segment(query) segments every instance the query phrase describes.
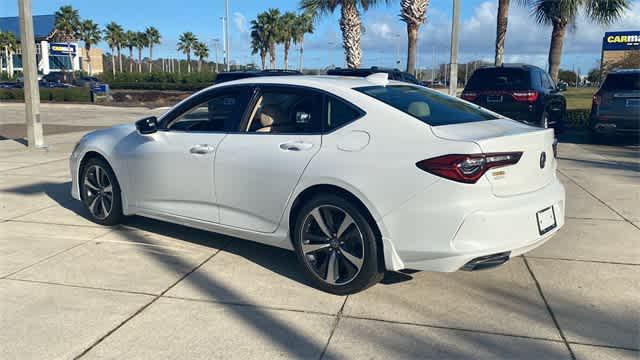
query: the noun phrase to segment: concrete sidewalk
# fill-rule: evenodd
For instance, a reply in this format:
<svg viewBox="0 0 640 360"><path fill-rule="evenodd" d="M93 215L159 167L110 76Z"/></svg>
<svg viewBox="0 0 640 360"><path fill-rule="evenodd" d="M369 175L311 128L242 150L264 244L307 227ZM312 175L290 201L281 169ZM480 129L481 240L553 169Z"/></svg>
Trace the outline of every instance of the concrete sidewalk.
<svg viewBox="0 0 640 360"><path fill-rule="evenodd" d="M11 140L0 141L0 355L0 359L104 358L203 359L215 358L434 359L640 359L640 165L638 148L560 143L560 176L567 189L567 224L555 238L542 247L499 268L481 272L388 274L383 283L355 296L338 297L321 292L307 285L292 253L242 240L137 217L129 219L126 225L111 228L101 227L87 220L83 208L69 196L68 155L83 132L63 132L47 137L49 151L27 152L21 143ZM130 122L149 113L146 109L86 108L47 107L51 125L106 126L113 123ZM0 103L0 113L20 118L20 108Z"/></svg>

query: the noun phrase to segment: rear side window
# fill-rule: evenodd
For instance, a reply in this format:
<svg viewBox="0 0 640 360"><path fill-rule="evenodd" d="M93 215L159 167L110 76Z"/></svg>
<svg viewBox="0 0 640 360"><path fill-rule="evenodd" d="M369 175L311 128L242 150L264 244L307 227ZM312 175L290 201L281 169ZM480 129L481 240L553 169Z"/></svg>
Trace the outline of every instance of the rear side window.
<svg viewBox="0 0 640 360"><path fill-rule="evenodd" d="M355 120L361 116L360 112L351 106L339 100L334 98L328 97L327 107L328 129L329 130L335 129Z"/></svg>
<svg viewBox="0 0 640 360"><path fill-rule="evenodd" d="M525 90L531 88L530 72L520 69L514 68L489 68L485 69L479 69L474 72L464 90L491 90L495 89L504 90Z"/></svg>
<svg viewBox="0 0 640 360"><path fill-rule="evenodd" d="M640 73L630 73L628 74L609 74L606 79L602 86L602 90L640 90Z"/></svg>
<svg viewBox="0 0 640 360"><path fill-rule="evenodd" d="M425 88L406 85L395 85L393 86L372 86L356 88L355 90L359 91L389 105L414 117L421 121L433 126L482 121L488 120L497 118L494 115L475 106L467 104L459 100L448 97L435 91L429 90Z"/></svg>

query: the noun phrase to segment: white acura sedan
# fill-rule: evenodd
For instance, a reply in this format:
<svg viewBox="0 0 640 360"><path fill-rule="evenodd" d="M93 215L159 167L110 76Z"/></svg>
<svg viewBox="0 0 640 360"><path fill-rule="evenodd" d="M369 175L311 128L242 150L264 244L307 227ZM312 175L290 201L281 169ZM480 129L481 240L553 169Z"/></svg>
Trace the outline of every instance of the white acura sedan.
<svg viewBox="0 0 640 360"><path fill-rule="evenodd" d="M158 118L145 118L135 123L92 132L83 137L71 155L72 197L82 201L96 223L112 225L134 214L213 231L294 251L311 282L319 288L338 295L358 292L378 282L385 270L413 269L444 272L490 268L543 244L564 224L565 190L556 175L554 130L537 128L516 122L467 102L418 86L387 80L385 73L362 78L319 76L262 77L234 81L206 88L183 101Z"/></svg>

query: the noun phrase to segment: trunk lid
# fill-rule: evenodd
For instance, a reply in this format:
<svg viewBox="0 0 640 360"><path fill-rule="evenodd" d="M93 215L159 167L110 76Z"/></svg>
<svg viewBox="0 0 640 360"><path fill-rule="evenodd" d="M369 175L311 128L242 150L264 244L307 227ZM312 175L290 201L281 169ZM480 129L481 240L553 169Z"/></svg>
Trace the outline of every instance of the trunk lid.
<svg viewBox="0 0 640 360"><path fill-rule="evenodd" d="M555 176L556 163L553 151L553 146L555 138L553 130L532 127L512 120L504 119L499 119L482 122L466 123L432 127L433 134L441 138L458 141L471 141L477 144L484 153L522 152L522 156L517 164L490 169L484 176L490 182L494 195L503 197L536 191L551 182ZM541 157L545 157L543 167Z"/></svg>

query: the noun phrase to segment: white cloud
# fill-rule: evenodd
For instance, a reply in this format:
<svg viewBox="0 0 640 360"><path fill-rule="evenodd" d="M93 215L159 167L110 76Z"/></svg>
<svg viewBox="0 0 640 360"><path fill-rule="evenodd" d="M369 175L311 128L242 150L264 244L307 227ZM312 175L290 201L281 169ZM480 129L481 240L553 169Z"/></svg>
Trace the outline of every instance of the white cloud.
<svg viewBox="0 0 640 360"><path fill-rule="evenodd" d="M241 33L245 33L248 32L248 23L246 18L243 14L239 12L235 12L233 15L233 20L236 30Z"/></svg>

